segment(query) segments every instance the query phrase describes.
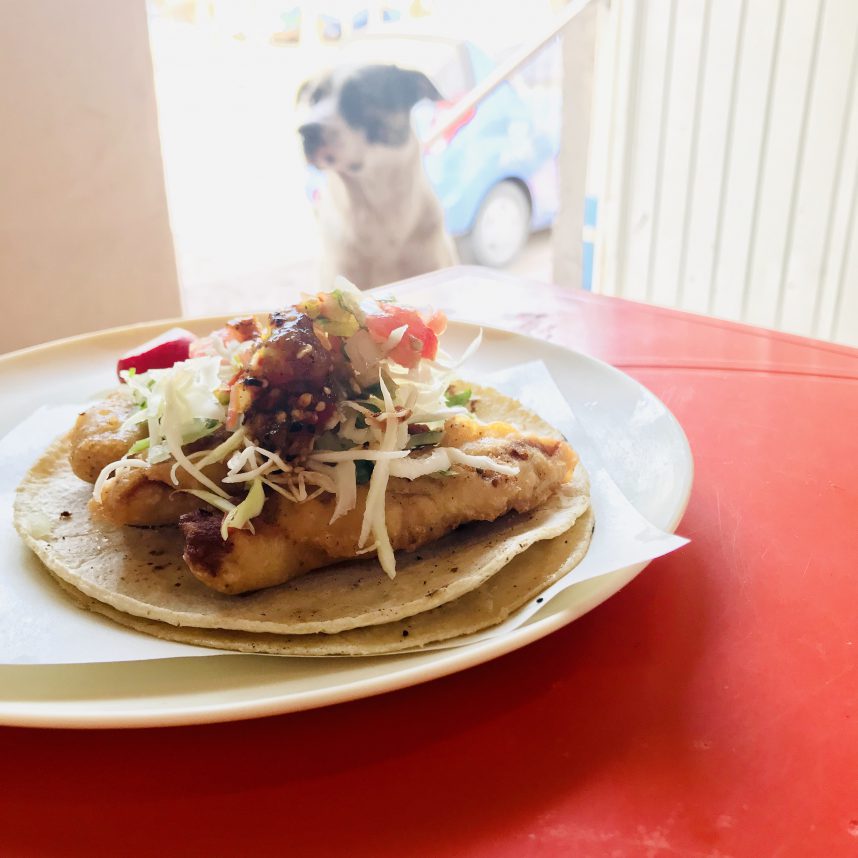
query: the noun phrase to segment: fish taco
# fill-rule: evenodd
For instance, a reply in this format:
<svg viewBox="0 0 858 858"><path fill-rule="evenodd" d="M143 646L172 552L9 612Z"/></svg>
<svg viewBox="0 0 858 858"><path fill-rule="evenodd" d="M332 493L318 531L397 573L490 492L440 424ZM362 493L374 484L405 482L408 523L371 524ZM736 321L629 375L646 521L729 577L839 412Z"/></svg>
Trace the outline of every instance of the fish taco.
<svg viewBox="0 0 858 858"><path fill-rule="evenodd" d="M585 554L593 525L586 474L573 450L552 426L498 391L459 379L458 367L478 345L479 337L457 362L438 348L445 317L367 296L344 283L332 293L319 293L270 316L237 318L205 338L175 331L119 360L120 388L81 414L74 427L42 456L17 490L14 523L26 541L77 604L152 635L225 649L286 654L371 654L424 645L492 626L571 569Z"/></svg>

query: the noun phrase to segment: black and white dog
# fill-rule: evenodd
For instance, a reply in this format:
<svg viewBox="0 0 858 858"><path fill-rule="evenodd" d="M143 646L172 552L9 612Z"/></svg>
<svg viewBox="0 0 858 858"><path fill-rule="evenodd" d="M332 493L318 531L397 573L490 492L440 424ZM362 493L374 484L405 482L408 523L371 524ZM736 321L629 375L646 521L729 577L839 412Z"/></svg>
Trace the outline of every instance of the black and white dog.
<svg viewBox="0 0 858 858"><path fill-rule="evenodd" d="M336 275L343 275L361 288L368 288L452 265L456 261L454 245L444 229L443 212L423 169L420 146L409 119L412 107L423 98L441 99L437 89L424 74L390 65L368 65L337 68L305 82L298 91L299 128L307 161L329 174L318 207L323 246L322 287L330 288Z"/></svg>

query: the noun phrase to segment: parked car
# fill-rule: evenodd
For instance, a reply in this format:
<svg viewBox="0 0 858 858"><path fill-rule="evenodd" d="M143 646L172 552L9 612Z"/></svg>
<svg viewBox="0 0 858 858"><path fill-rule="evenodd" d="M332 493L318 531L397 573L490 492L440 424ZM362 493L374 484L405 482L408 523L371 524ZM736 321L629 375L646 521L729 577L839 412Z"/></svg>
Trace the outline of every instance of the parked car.
<svg viewBox="0 0 858 858"><path fill-rule="evenodd" d="M511 262L525 244L531 232L551 226L558 207L556 160L560 137L560 89L534 88L504 82L424 152L425 169L444 209L447 229L458 241L464 259L499 268ZM343 48L343 61L388 62L425 71L445 98L441 103L423 101L414 108L413 119L418 137L425 140L456 102L489 74L495 63L473 43L454 39L381 33L359 36ZM317 197L324 175L311 167L308 188L311 198Z"/></svg>

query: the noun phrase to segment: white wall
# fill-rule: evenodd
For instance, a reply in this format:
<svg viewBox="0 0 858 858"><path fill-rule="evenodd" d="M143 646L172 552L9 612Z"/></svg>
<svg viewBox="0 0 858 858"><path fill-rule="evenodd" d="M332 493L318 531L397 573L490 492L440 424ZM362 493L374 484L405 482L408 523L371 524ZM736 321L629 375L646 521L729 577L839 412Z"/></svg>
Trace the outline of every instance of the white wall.
<svg viewBox="0 0 858 858"><path fill-rule="evenodd" d="M0 4L0 314L0 352L46 340L113 325L180 314L180 303L164 189L144 0L3 0Z"/></svg>
<svg viewBox="0 0 858 858"><path fill-rule="evenodd" d="M858 345L858 87L858 2L854 0L612 0L603 10L599 47L614 60L600 65L594 138L597 193L601 200L595 288L603 292Z"/></svg>

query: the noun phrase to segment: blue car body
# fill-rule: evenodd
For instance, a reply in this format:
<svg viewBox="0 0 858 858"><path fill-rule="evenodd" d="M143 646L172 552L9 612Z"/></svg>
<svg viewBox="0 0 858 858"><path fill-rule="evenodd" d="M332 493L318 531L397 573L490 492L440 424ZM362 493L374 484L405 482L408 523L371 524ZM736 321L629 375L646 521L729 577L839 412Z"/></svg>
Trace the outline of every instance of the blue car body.
<svg viewBox="0 0 858 858"><path fill-rule="evenodd" d="M424 156L425 169L444 209L447 229L455 237L471 232L481 204L490 190L503 180L514 180L527 191L531 206L531 229L536 230L551 226L557 210L556 157L559 147L559 106L553 112L548 99L526 96L511 84L505 81L477 106L473 114L444 145L432 147ZM477 84L492 70L493 63L472 44L464 43ZM419 137L428 135L431 110L420 104L414 114L416 129Z"/></svg>

